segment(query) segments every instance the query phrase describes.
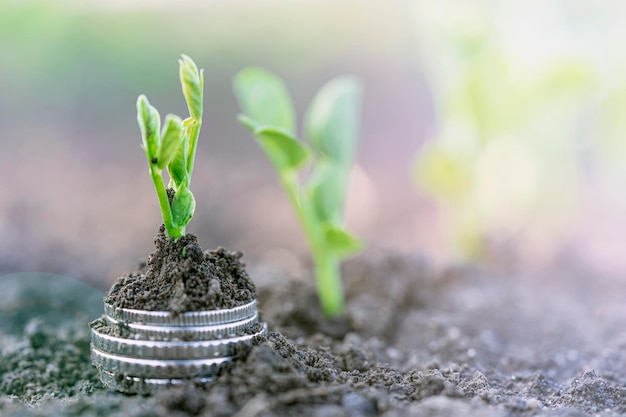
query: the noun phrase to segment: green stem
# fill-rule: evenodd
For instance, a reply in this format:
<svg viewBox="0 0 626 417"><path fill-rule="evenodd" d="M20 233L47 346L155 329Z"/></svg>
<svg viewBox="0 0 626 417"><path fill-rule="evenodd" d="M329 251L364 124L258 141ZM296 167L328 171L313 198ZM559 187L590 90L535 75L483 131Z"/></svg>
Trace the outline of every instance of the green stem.
<svg viewBox="0 0 626 417"><path fill-rule="evenodd" d="M318 236L318 231L315 224L310 220L314 218L307 212L308 206L307 204L302 204L301 197L299 194L298 184L297 179L294 173L289 172L278 176L280 177L280 181L287 194L299 221L305 233L305 235L313 251L318 246L317 244L320 240Z"/></svg>
<svg viewBox="0 0 626 417"><path fill-rule="evenodd" d="M340 275L339 260L332 254L328 253L324 246L321 229L315 220L315 216L310 206L299 193L298 181L294 173L290 172L279 176L281 184L286 191L290 201L293 206L304 231L310 247L314 263L319 298L323 313L327 317L335 317L343 311L343 292Z"/></svg>
<svg viewBox="0 0 626 417"><path fill-rule="evenodd" d="M343 291L340 273L340 263L336 256L323 251L313 251L317 282L317 286L321 307L323 312L326 317L333 317L339 315L343 310Z"/></svg>
<svg viewBox="0 0 626 417"><path fill-rule="evenodd" d="M193 119L193 123L191 125L189 129L189 151L187 163L187 169L188 175L187 186L189 189L190 185L191 175L193 171L198 138L202 123L200 119Z"/></svg>
<svg viewBox="0 0 626 417"><path fill-rule="evenodd" d="M185 227L179 228L173 224L173 218L167 192L161 174L156 170L151 168L150 172L156 191L165 226L169 237L180 238L185 232Z"/></svg>

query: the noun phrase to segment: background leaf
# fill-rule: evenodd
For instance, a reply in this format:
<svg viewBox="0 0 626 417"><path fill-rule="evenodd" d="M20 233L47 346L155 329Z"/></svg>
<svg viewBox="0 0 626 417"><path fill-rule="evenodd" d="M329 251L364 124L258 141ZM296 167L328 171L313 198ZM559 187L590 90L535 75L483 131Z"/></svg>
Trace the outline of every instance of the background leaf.
<svg viewBox="0 0 626 417"><path fill-rule="evenodd" d="M353 77L344 76L333 79L322 88L312 101L305 119L305 129L311 144L315 150L327 156L332 160L345 166L349 166L353 161L356 149L360 115L362 88L359 82Z"/></svg>
<svg viewBox="0 0 626 417"><path fill-rule="evenodd" d="M345 197L347 173L343 167L330 161L327 157L322 155L316 161L312 172L306 186L314 211L319 221L334 224L341 224L343 216L343 209Z"/></svg>
<svg viewBox="0 0 626 417"><path fill-rule="evenodd" d="M299 168L307 162L311 156L311 152L308 147L281 130L272 128L262 128L255 133L260 145L266 153L278 171L281 173L287 170L295 170Z"/></svg>
<svg viewBox="0 0 626 417"><path fill-rule="evenodd" d="M331 225L326 225L324 230L325 240L328 248L339 257L344 258L354 255L362 250L364 246L363 242L359 239L353 236L342 228Z"/></svg>
<svg viewBox="0 0 626 417"><path fill-rule="evenodd" d="M281 79L269 71L260 68L250 67L244 69L237 74L234 80L233 87L234 93L244 114L253 120L260 126L268 126L282 129L288 133L295 134L295 113L293 103L288 91Z"/></svg>
<svg viewBox="0 0 626 417"><path fill-rule="evenodd" d="M182 120L177 116L169 114L165 119L162 135L161 144L158 157L158 168L161 170L165 169L170 163L183 139L182 132Z"/></svg>

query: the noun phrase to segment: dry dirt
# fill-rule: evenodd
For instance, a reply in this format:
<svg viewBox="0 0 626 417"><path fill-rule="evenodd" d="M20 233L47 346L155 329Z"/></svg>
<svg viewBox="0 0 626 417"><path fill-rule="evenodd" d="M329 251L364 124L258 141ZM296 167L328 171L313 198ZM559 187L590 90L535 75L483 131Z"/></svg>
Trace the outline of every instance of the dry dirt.
<svg viewBox="0 0 626 417"><path fill-rule="evenodd" d="M419 258L409 255L371 251L345 265L347 312L342 318L330 322L322 319L311 282L300 281L259 264L247 268L256 285L262 319L270 325L271 334L213 382L203 387L187 386L165 390L152 397L128 396L103 390L89 361L88 322L102 311L102 293L69 278L36 274L17 274L0 277L0 416L63 416L86 415L109 416L406 416L626 416L626 281L594 273L567 263L548 271L531 274L475 268L458 268L434 272Z"/></svg>

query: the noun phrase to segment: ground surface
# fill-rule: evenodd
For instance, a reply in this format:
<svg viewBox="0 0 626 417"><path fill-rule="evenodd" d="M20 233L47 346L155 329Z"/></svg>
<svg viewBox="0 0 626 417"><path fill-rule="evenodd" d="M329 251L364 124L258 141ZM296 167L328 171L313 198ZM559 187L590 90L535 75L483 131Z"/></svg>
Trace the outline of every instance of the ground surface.
<svg viewBox="0 0 626 417"><path fill-rule="evenodd" d="M103 390L89 361L87 321L101 313L103 294L68 278L35 274L15 274L0 278L0 416L58 416L87 415L116 416L276 416L405 416L626 416L626 281L585 272L584 268L560 267L555 271L532 274L465 269L433 273L418 258L371 252L347 264L345 277L349 308L342 319L324 323L318 313L315 292L311 286L260 266L248 268L256 284L261 310L273 333L229 371L205 388L183 387L164 391L152 397L126 396Z"/></svg>

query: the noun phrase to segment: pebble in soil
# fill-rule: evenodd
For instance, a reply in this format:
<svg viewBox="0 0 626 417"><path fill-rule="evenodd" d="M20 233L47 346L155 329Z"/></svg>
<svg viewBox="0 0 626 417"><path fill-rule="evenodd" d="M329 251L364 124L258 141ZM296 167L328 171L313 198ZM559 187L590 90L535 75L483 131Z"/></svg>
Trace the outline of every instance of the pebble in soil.
<svg viewBox="0 0 626 417"><path fill-rule="evenodd" d="M223 248L204 252L197 242L196 236L188 234L178 239L168 238L162 225L155 241L155 250L148 258L147 263L140 271L124 275L117 280L105 298L105 302L115 307L154 311L169 311L175 314L184 312L232 308L253 301L255 297L255 287L245 269L245 265L241 260L242 252L230 252Z"/></svg>

